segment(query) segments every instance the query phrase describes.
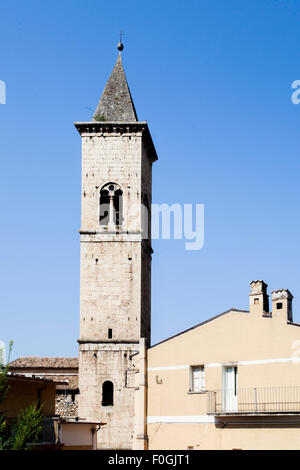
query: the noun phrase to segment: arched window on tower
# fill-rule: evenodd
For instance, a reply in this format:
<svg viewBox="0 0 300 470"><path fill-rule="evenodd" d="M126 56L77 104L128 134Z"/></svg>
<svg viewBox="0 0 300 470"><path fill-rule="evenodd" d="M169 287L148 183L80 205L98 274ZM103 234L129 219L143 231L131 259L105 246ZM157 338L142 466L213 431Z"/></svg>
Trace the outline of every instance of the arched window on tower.
<svg viewBox="0 0 300 470"><path fill-rule="evenodd" d="M104 189L100 191L100 225L108 225L109 219L109 210L110 204L109 191Z"/></svg>
<svg viewBox="0 0 300 470"><path fill-rule="evenodd" d="M114 194L113 198L114 212L114 221L115 225L122 225L122 219L123 213L122 215L123 209L123 204L122 191L119 189L117 189Z"/></svg>
<svg viewBox="0 0 300 470"><path fill-rule="evenodd" d="M123 193L118 184L114 183L107 183L100 191L100 214L99 221L100 225L106 226L110 225L121 226L123 221Z"/></svg>
<svg viewBox="0 0 300 470"><path fill-rule="evenodd" d="M110 381L105 381L102 386L102 406L113 406L114 403L113 402L114 387L112 382Z"/></svg>

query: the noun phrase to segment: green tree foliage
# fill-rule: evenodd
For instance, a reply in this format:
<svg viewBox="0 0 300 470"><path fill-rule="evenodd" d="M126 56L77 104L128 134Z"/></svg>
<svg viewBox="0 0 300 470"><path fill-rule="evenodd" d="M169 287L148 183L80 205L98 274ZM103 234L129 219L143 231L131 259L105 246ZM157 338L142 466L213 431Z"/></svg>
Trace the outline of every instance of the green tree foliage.
<svg viewBox="0 0 300 470"><path fill-rule="evenodd" d="M40 407L38 407L38 402L32 404L25 409L21 410L15 423L11 424L8 423L5 412L0 412L0 450L27 450L31 448L33 443L37 441L39 433L41 430L41 424L42 416ZM6 399L9 393L8 377L9 367L9 360L13 344L10 340L9 347L8 363L5 365L0 365L0 404L2 404Z"/></svg>
<svg viewBox="0 0 300 470"><path fill-rule="evenodd" d="M38 436L42 428L40 423L42 418L41 411L38 407L37 403L33 403L25 409L20 411L16 424L12 427L11 450L19 450L30 449L32 443L37 442Z"/></svg>
<svg viewBox="0 0 300 470"><path fill-rule="evenodd" d="M6 419L4 414L0 414L0 450L7 450L10 448L11 438L10 429L8 425L7 424Z"/></svg>

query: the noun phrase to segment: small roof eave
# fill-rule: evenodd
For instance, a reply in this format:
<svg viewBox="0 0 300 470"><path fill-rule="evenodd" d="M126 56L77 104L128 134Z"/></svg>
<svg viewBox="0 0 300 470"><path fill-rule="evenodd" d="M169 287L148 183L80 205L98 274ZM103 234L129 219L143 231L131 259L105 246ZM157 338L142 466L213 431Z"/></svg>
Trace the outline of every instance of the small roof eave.
<svg viewBox="0 0 300 470"><path fill-rule="evenodd" d="M29 376L8 372L8 379L10 379L20 381L24 381L44 383L64 384L68 384L70 382L67 380L58 380L54 379L54 380L36 376Z"/></svg>

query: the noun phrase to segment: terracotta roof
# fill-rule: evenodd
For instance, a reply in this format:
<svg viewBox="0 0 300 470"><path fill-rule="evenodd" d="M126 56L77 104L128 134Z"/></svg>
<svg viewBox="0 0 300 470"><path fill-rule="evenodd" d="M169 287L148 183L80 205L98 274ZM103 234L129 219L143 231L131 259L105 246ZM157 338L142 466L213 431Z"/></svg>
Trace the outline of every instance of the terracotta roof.
<svg viewBox="0 0 300 470"><path fill-rule="evenodd" d="M14 369L16 368L20 369L47 368L57 369L66 368L66 369L73 368L78 368L78 358L54 357L20 357L10 363L10 369Z"/></svg>
<svg viewBox="0 0 300 470"><path fill-rule="evenodd" d="M59 389L76 390L78 387L78 375L48 375L46 374L42 376L46 378L47 379L52 380L58 383L57 387L55 388ZM65 384L61 384L62 380ZM67 385L65 381L69 382L67 383Z"/></svg>

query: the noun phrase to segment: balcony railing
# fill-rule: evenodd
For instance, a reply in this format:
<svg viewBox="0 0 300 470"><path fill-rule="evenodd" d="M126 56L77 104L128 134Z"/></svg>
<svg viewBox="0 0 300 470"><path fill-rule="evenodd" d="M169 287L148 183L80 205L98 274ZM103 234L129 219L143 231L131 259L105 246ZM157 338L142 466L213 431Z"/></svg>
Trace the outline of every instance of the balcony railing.
<svg viewBox="0 0 300 470"><path fill-rule="evenodd" d="M207 412L210 413L238 414L247 413L249 414L254 413L300 413L300 386L287 386L285 387L265 387L230 389L225 389L207 392Z"/></svg>

